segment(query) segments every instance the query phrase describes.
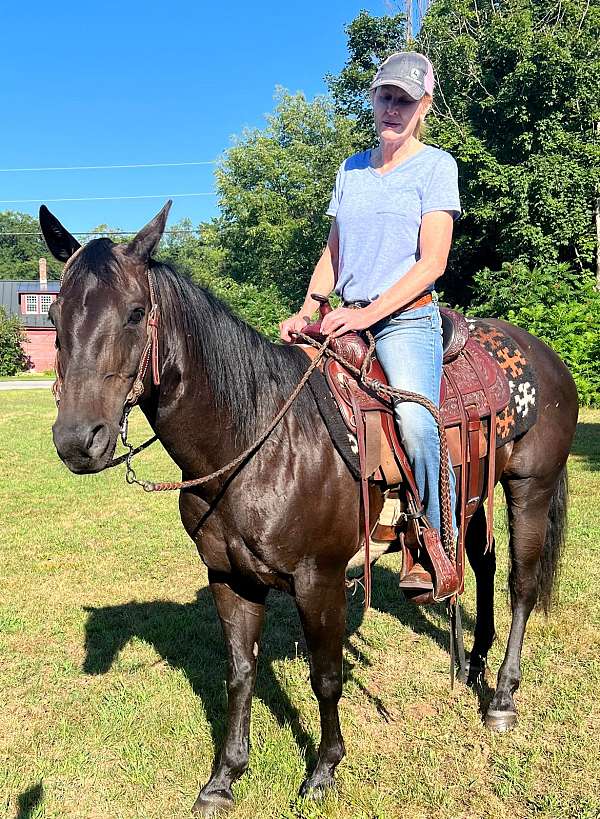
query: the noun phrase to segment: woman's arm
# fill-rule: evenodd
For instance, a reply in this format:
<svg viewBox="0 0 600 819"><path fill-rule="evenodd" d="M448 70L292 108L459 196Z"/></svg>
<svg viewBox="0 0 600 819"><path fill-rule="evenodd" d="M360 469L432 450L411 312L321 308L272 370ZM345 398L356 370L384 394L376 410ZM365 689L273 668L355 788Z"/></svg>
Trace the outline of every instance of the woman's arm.
<svg viewBox="0 0 600 819"><path fill-rule="evenodd" d="M339 237L335 218L331 225L327 243L320 258L315 267L311 277L304 302L298 313L282 322L280 326L280 336L285 341L290 341L293 333L300 331L310 317L318 307L318 302L311 298L311 294L329 295L334 288L338 272L339 244Z"/></svg>
<svg viewBox="0 0 600 819"><path fill-rule="evenodd" d="M327 315L322 324L322 329L325 334L340 335L351 330L361 330L366 328L408 304L420 295L444 273L452 241L453 219L450 211L434 211L423 215L421 225L419 242L420 258L409 271L368 306L361 309L338 308Z"/></svg>

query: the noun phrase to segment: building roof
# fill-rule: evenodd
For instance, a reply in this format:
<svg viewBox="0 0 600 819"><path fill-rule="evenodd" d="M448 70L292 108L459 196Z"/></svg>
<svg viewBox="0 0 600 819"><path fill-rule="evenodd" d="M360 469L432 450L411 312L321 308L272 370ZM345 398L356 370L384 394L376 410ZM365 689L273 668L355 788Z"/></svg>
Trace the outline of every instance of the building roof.
<svg viewBox="0 0 600 819"><path fill-rule="evenodd" d="M0 280L0 306L4 307L9 316L17 316L26 327L53 328L46 314L21 314L20 303L20 293L49 293L54 294L59 292L60 286L59 281L50 281L44 286L37 280L20 281L10 280Z"/></svg>

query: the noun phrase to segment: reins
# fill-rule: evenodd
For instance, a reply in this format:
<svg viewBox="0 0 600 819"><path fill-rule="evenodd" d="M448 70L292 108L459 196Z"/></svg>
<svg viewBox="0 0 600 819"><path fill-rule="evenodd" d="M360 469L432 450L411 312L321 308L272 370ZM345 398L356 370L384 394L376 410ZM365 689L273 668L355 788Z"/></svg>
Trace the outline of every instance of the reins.
<svg viewBox="0 0 600 819"><path fill-rule="evenodd" d="M440 468L441 538L444 549L451 561L455 563L456 555L452 528L449 461L445 430L439 409L434 403L420 394L391 387L367 376L375 348L375 343L371 332L366 332L370 348L360 369L356 367L344 358L330 349L330 336L321 343L301 332L296 335L318 351L303 376L286 401L267 427L251 445L233 460L211 474L202 477L180 481L156 482L139 480L132 466L132 458L156 441L158 436L153 436L135 449L128 441L128 418L131 410L138 402L144 391L144 382L151 363L153 385L160 386L158 328L160 315L152 273L148 266L147 275L150 298L150 308L146 328L147 338L133 385L125 400L120 430L121 442L130 451L108 463L107 469L126 463L126 482L142 487L146 492L172 491L201 486L219 478L240 466L259 449L286 414L325 355L332 357L350 371L369 389L385 399L408 401L419 404L429 411L437 424L440 446ZM57 376L52 389L57 405L61 398L62 382L58 350L55 363ZM65 264L61 278L62 286L67 271L84 247L80 247Z"/></svg>

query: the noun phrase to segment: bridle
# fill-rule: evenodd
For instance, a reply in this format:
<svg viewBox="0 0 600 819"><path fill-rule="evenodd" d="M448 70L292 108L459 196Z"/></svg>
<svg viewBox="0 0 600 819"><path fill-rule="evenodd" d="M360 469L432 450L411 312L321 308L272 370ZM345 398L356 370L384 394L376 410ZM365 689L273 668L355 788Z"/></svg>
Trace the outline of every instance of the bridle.
<svg viewBox="0 0 600 819"><path fill-rule="evenodd" d="M124 462L128 465L127 481L132 484L135 479L135 474L131 468L130 460L133 456L157 440L157 436L152 436L143 444L135 448L127 440L129 414L144 393L146 376L150 364L152 372L152 381L155 387L160 385L159 351L159 340L158 331L160 314L156 294L156 289L151 268L149 265L146 270L150 302L150 309L147 320L146 329L146 343L142 352L136 375L132 386L125 398L120 425L120 434L123 445L128 448L129 452L123 456L111 460L106 468L117 466ZM59 349L56 350L55 365L56 378L52 386L52 392L58 407L63 389L63 380L60 365ZM66 277L67 271L85 247L81 245L69 258L65 264L60 279L61 289ZM130 480L131 474L134 480Z"/></svg>

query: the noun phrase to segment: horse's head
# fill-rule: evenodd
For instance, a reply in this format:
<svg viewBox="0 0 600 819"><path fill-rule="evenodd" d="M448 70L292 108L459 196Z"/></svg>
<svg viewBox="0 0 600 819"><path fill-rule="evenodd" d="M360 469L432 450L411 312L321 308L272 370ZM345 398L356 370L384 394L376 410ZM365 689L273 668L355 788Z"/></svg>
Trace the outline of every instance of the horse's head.
<svg viewBox="0 0 600 819"><path fill-rule="evenodd" d="M49 316L57 331L58 367L60 378L60 400L57 418L53 428L54 442L59 456L74 473L88 473L100 471L108 465L114 451L126 400L136 377L147 339L147 324L151 302L147 272L151 257L163 234L171 202L168 202L156 217L127 244L115 244L107 238L93 240L82 248L76 240L43 205L40 210L40 226L49 249L56 259L68 263L59 295L49 310Z"/></svg>

